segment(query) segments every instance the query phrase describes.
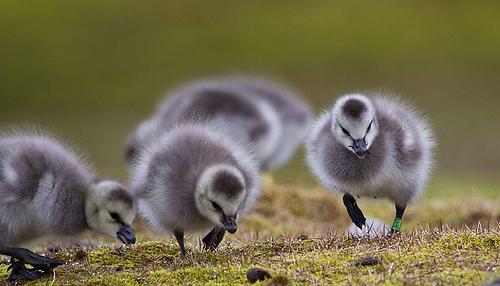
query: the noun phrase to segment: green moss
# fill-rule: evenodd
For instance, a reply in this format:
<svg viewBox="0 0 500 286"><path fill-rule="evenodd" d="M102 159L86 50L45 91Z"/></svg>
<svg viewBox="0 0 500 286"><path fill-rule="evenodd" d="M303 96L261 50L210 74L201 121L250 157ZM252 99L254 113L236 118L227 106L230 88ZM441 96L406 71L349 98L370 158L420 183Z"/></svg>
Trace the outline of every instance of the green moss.
<svg viewBox="0 0 500 286"><path fill-rule="evenodd" d="M156 242L150 241L127 247L124 246L113 248L102 247L90 253L87 259L91 266L111 266L134 267L142 267L148 263L157 263L161 261L172 261L180 254L176 246L167 244L163 242Z"/></svg>
<svg viewBox="0 0 500 286"><path fill-rule="evenodd" d="M246 279L236 267L227 267L225 264L220 266L214 266L210 268L189 267L172 271L167 271L163 270L156 272L148 278L148 284L157 284L184 285L188 284L208 285L220 283L226 283L230 281L232 284L245 283Z"/></svg>
<svg viewBox="0 0 500 286"><path fill-rule="evenodd" d="M286 276L280 275L278 275L274 277L269 281L267 282L267 286L282 286L287 285L289 284L289 280Z"/></svg>
<svg viewBox="0 0 500 286"><path fill-rule="evenodd" d="M279 238L254 241L250 242L234 241L225 245L218 252L203 252L193 248L186 258L180 258L176 244L161 242L145 242L129 247L101 247L91 251L84 258L77 261L71 261L57 269L55 285L73 284L92 285L240 285L247 284L245 272L252 267L260 267L270 272L273 278L260 283L260 285L347 284L358 285L449 284L472 285L482 283L500 273L496 267L499 241L498 230L478 231L462 229L445 231L431 230L403 233L396 237L383 237L371 240L363 239L349 239L344 236L333 235L304 240L300 240L284 236ZM381 263L371 266L359 266L357 262L365 256L377 256L381 258ZM48 278L28 284L43 285L52 282L52 277ZM3 276L7 276L6 265L1 265L0 272ZM71 252L68 257L76 257Z"/></svg>
<svg viewBox="0 0 500 286"><path fill-rule="evenodd" d="M129 285L143 285L143 281L139 275L128 273L122 273L115 275L104 275L90 278L90 279L85 281L85 285L103 285L107 286L120 285L128 286Z"/></svg>
<svg viewBox="0 0 500 286"><path fill-rule="evenodd" d="M1 264L0 267L0 279L4 278L2 277L7 277L8 273L7 269L8 267L7 265Z"/></svg>

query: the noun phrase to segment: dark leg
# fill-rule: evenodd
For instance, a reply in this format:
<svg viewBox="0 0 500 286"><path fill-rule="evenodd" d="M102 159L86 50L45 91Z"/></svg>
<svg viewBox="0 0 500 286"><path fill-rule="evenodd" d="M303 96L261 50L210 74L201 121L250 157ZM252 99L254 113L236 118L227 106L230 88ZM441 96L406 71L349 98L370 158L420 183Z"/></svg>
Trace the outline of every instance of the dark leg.
<svg viewBox="0 0 500 286"><path fill-rule="evenodd" d="M42 270L51 270L56 267L65 263L62 261L53 259L36 254L27 249L23 248L19 248L3 247L0 246L0 254L12 257L26 264L32 265L35 268Z"/></svg>
<svg viewBox="0 0 500 286"><path fill-rule="evenodd" d="M358 228L362 229L362 226L364 226L366 222L366 219L359 207L357 206L355 198L352 195L348 194L344 194L343 199L344 204L350 217L353 222Z"/></svg>
<svg viewBox="0 0 500 286"><path fill-rule="evenodd" d="M395 206L396 208L396 216L392 224L391 231L391 233L396 233L400 231L402 223L402 219L406 206L400 206L396 204Z"/></svg>
<svg viewBox="0 0 500 286"><path fill-rule="evenodd" d="M204 244L204 249L213 251L216 250L219 245L223 239L226 231L223 227L217 226L216 225L202 240Z"/></svg>
<svg viewBox="0 0 500 286"><path fill-rule="evenodd" d="M9 281L20 280L34 280L40 278L44 274L50 272L54 268L64 263L65 262L53 259L38 255L25 248L16 248L6 247L0 246L0 254L12 257L12 263L8 270L12 270L12 271L8 279ZM25 263L33 266L33 269L29 269L25 267Z"/></svg>
<svg viewBox="0 0 500 286"><path fill-rule="evenodd" d="M186 253L184 241L184 232L182 231L176 230L175 232L174 230L174 235L177 241L180 248L181 254L181 256L185 257L186 255Z"/></svg>

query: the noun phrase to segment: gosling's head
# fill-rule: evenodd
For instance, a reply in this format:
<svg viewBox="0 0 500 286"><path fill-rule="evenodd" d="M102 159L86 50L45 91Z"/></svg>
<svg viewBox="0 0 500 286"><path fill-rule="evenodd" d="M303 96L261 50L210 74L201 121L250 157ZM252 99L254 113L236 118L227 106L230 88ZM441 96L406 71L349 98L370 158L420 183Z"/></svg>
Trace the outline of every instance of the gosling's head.
<svg viewBox="0 0 500 286"><path fill-rule="evenodd" d="M87 223L92 230L98 233L110 236L118 239L125 244L133 244L137 241L131 225L135 217L135 210L133 198L123 185L113 181L103 181L96 184L92 187L91 193L87 199L86 212Z"/></svg>
<svg viewBox="0 0 500 286"><path fill-rule="evenodd" d="M200 213L216 225L222 225L231 235L237 231L237 225L236 221L238 217L238 213L242 206L245 196L246 190L243 176L239 170L229 165L213 165L204 171L198 182L195 198L197 208Z"/></svg>
<svg viewBox="0 0 500 286"><path fill-rule="evenodd" d="M359 94L342 96L336 103L333 109L333 117L331 129L336 140L359 158L362 159L369 154L369 150L378 133L378 123L373 105L367 97Z"/></svg>

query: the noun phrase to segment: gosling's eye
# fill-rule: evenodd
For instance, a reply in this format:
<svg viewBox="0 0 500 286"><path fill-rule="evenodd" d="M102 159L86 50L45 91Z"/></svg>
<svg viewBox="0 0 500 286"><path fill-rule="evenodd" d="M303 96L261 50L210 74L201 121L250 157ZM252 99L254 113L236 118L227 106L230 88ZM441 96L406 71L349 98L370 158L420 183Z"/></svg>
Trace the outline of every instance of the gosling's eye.
<svg viewBox="0 0 500 286"><path fill-rule="evenodd" d="M222 209L218 204L212 201L211 202L211 203L214 209L218 210L216 211L221 211Z"/></svg>
<svg viewBox="0 0 500 286"><path fill-rule="evenodd" d="M109 214L113 220L117 221L120 220L120 215L118 213L114 212L110 212Z"/></svg>
<svg viewBox="0 0 500 286"><path fill-rule="evenodd" d="M351 137L351 136L349 132L350 131L348 131L344 128L341 126L340 126L343 133L348 136Z"/></svg>

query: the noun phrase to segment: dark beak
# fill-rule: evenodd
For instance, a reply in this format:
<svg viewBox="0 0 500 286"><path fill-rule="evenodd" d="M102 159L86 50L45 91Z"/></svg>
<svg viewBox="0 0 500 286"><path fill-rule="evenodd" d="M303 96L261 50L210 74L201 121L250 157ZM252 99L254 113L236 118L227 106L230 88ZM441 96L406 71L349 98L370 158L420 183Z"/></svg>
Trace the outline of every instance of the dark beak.
<svg viewBox="0 0 500 286"><path fill-rule="evenodd" d="M358 157L362 159L369 153L365 139L357 139L359 140L354 140L352 148L353 148L353 150Z"/></svg>
<svg viewBox="0 0 500 286"><path fill-rule="evenodd" d="M229 216L223 215L221 221L224 227L229 233L234 234L237 230L236 216L235 215Z"/></svg>
<svg viewBox="0 0 500 286"><path fill-rule="evenodd" d="M122 242L127 245L133 244L136 242L136 238L133 230L130 225L124 224L122 226L117 233L117 238Z"/></svg>

